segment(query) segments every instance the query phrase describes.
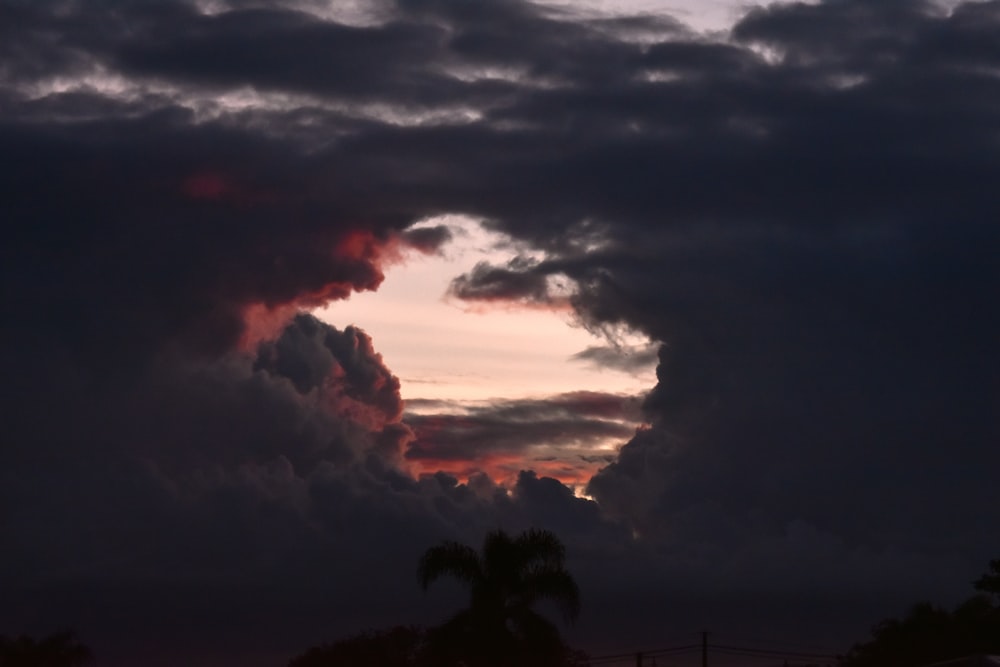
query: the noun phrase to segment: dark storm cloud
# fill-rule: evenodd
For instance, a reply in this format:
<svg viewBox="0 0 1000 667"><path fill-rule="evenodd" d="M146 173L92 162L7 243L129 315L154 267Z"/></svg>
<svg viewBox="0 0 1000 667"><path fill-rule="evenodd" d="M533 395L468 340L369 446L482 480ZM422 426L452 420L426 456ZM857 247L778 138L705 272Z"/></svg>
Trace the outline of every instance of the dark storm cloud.
<svg viewBox="0 0 1000 667"><path fill-rule="evenodd" d="M329 376L334 372L336 382L345 386L344 396L354 401L377 407L387 420L396 421L401 416L403 405L399 395L400 383L383 364L381 356L375 353L371 339L354 327L348 327L344 332L340 332L307 315L298 315L283 331L276 341L263 343L258 350L258 358L255 368L288 378L302 394L324 386Z"/></svg>
<svg viewBox="0 0 1000 667"><path fill-rule="evenodd" d="M761 118L760 166L787 194L763 188L761 201L742 200L737 190L719 201L732 211L715 210L710 233L685 230L666 242L658 258L633 255L628 266L609 256L606 273L586 282L578 301L599 320L624 320L669 343L661 352L660 383L646 404L657 421L655 431L638 437L622 451L620 460L595 478L590 489L607 508L621 500L647 530L668 532L680 539L715 513L759 518L761 533L784 531L789 522L803 521L853 544L934 554L961 544L969 556L997 549L982 517L996 491L982 468L994 465L997 359L988 322L996 319L997 268L982 249L997 242L987 182L998 174L996 142L980 140L996 131L982 104L997 97L996 79L983 73L996 56L980 49L978 69L966 61L968 50L941 48L967 32L974 43L984 24L972 28L965 8L946 18L915 3L833 3L754 12L733 31L737 39L765 43L784 56L776 69L786 110L815 100L817 82L836 73L862 77L851 87L826 89L818 115L779 114ZM980 18L996 27L1000 5L977 6ZM801 188L797 168L814 172ZM844 33L843 26L863 21L864 28ZM948 485L947 499L929 489ZM811 210L803 210L805 191L812 196Z"/></svg>
<svg viewBox="0 0 1000 667"><path fill-rule="evenodd" d="M959 596L987 559L996 556L998 400L996 184L1000 175L1000 2L965 3L950 13L919 2L834 1L754 9L724 40L697 35L668 19L591 20L515 1L399 0L362 26L337 23L310 2L234 3L212 15L189 3L0 3L0 187L6 236L0 253L5 319L0 350L7 390L2 498L4 583L20 587L2 609L6 620L40 627L65 611L111 645L138 592L155 609L124 624L130 636L177 647L155 628L189 626L188 642L209 644L195 627L262 627L288 653L318 639L304 630L424 619L410 573L419 550L443 537L475 541L489 528L546 525L565 535L596 605L587 640L619 631L600 613L679 592L703 613L697 624L726 623L737 597L780 619L839 607L854 610L837 641L845 641L913 596ZM411 476L401 452L428 422L399 420L398 384L359 329L336 330L294 312L379 285L383 270L409 248L428 252L448 241L444 230L409 226L447 212L470 215L511 236L521 258L505 266L480 265L452 286L461 299L547 303L568 296L582 322L597 332L640 331L660 344L657 384L644 403L649 422L589 484L594 503L541 474L526 472L504 489L485 477ZM531 439L502 430L546 423L548 440L591 433L618 418L560 398L547 403L502 405L476 415L482 447L515 449ZM387 604L408 616L383 620Z"/></svg>
<svg viewBox="0 0 1000 667"><path fill-rule="evenodd" d="M47 572L74 571L85 577L102 577L109 558L122 576L155 572L161 565L174 576L200 576L204 570L224 566L235 571L247 564L236 558L245 542L226 533L250 528L254 509L261 511L261 523L252 528L262 539L272 528L267 517L285 523L308 507L311 482L327 469L363 469L374 456L387 471L412 435L400 421L399 384L383 365L364 334L350 327L342 332L301 314L275 342L261 348L255 364L246 354L232 354L209 363L192 364L175 358L153 366L143 381L102 391L98 401L70 401L66 389L53 382L50 393L68 403L49 407L61 416L43 433L25 431L11 452L19 466L5 472L6 490L14 489L21 502L9 508L6 518L29 534L75 535L75 550L49 553L46 540L13 540L6 551L7 564L22 582L45 578ZM286 538L301 539L293 525L306 520L302 516L272 536L279 551ZM129 536L138 542L130 547L121 541ZM385 477L377 467L366 476ZM207 549L204 563L195 553ZM35 448L18 451L27 442Z"/></svg>
<svg viewBox="0 0 1000 667"><path fill-rule="evenodd" d="M466 301L503 302L533 304L544 304L552 301L547 276L544 272L532 273L538 263L526 258L519 257L509 261L506 267L493 266L486 262L479 262L469 274L460 276L453 281L449 289L449 295Z"/></svg>
<svg viewBox="0 0 1000 667"><path fill-rule="evenodd" d="M457 100L463 89L460 82L426 67L427 60L436 58L447 35L443 28L428 22L394 22L376 27L345 26L321 20L309 14L279 8L253 9L208 16L192 11L174 13L167 19L154 15L154 22L143 21L142 9L138 13L139 29L108 45L113 62L127 72L144 76L174 78L210 88L228 88L251 85L266 89L292 91L350 99L379 98L419 106ZM166 42L155 38L163 29L171 29L172 38ZM322 63L322 67L302 67L305 62ZM484 94L498 86L486 84Z"/></svg>
<svg viewBox="0 0 1000 667"><path fill-rule="evenodd" d="M837 3L778 6L752 13L734 29L731 44L666 44L649 47L612 85L565 87L492 114L515 127L549 127L566 142L561 156L525 160L516 211L494 214L498 227L551 251L547 258L519 272L484 265L455 281L455 294L521 296L520 283L543 284L541 275L566 276L575 282L578 313L597 331L624 325L662 341L657 387L646 402L654 429L639 434L589 487L605 509L631 521L642 534L715 554L711 561L738 569L783 555L831 573L820 541L790 543L799 527L854 552L854 567L885 573L880 587L900 593L910 568L873 565L895 551L918 561L927 557L927 585L946 590L957 567L971 574L998 545L989 525L997 521L994 483L998 360L992 341L1000 276L988 249L997 245L992 184L1000 173L995 106L1000 96L995 70L1000 3L961 6L951 15L921 3ZM589 248L560 239L584 219L607 223ZM850 574L835 577L849 587Z"/></svg>
<svg viewBox="0 0 1000 667"><path fill-rule="evenodd" d="M429 254L438 251L445 244L452 239L452 232L447 226L432 226L409 229L402 234L402 239L408 246Z"/></svg>
<svg viewBox="0 0 1000 667"><path fill-rule="evenodd" d="M526 474L504 489L482 475L463 484L443 473L416 479L403 471L403 447L414 435L400 420L399 386L358 329L339 330L300 314L273 343L264 343L252 358L238 352L208 363L174 359L150 368L148 376L116 391L106 388L93 400L68 400L74 387L51 386L47 410L59 410L59 420L21 419L36 422L6 454L9 465L3 473L5 548L3 555L6 597L0 616L6 626L31 629L72 621L110 664L130 664L150 646L165 642L160 664L175 664L210 651L229 651L232 662L262 658L271 641L284 656L332 632L348 631L431 613L445 617L451 598L421 604L412 566L423 549L446 536L472 542L498 523L513 530L546 524L581 544L623 530L601 518L595 503L577 498L557 481ZM568 406L590 405L601 415L614 408L588 395L561 399ZM248 628L259 628L269 640L249 643L235 639ZM555 507L538 499L557 492L550 485L566 492ZM276 609L289 621L275 624Z"/></svg>
<svg viewBox="0 0 1000 667"><path fill-rule="evenodd" d="M587 362L599 368L608 368L634 372L645 370L653 366L657 360L656 345L633 346L618 344L611 345L591 346L571 356L571 360Z"/></svg>

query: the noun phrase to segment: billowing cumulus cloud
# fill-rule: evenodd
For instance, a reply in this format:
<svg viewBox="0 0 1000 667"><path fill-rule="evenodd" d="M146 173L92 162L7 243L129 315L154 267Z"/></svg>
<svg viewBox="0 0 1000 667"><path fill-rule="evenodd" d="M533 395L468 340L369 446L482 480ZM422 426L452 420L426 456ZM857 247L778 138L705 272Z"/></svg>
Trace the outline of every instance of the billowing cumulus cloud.
<svg viewBox="0 0 1000 667"><path fill-rule="evenodd" d="M5 325L0 336L4 381L2 619L26 629L77 623L111 665L129 664L159 645L164 665L227 649L279 660L330 631L427 618L414 584L411 569L421 549L444 537L476 542L486 529L544 524L565 536L590 600L580 636L650 643L667 622L722 628L752 623L732 610L753 608L760 624L820 619L801 632L843 643L914 596L952 598L998 552L998 386L995 193L1000 167L1000 2L963 3L948 11L930 3L845 0L754 8L726 36L701 36L668 17L597 19L518 1L395 0L349 22L321 2L0 3L0 188L6 229L0 259ZM449 240L447 230L414 224L445 214L468 215L509 236L521 256L506 266L481 265L453 283L452 296L481 304L571 305L582 324L609 337L609 346L577 357L612 366L616 331L636 331L659 343L658 382L645 399L639 432L579 396L404 418L398 382L361 329L331 327L299 312L377 286L406 252L435 252ZM597 432L624 445L588 483L589 501L549 475L595 442ZM468 461L478 453L504 460L510 480L500 487L487 475L414 474L414 461Z"/></svg>

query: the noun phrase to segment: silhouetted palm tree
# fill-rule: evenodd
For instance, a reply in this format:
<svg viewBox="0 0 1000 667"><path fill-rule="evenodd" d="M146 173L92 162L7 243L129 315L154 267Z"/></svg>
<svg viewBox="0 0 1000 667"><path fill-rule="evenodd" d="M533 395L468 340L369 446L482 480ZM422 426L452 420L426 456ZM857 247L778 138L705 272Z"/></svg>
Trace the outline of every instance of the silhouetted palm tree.
<svg viewBox="0 0 1000 667"><path fill-rule="evenodd" d="M418 578L424 590L434 581L444 576L453 576L469 587L471 604L439 628L433 638L439 649L472 665L496 666L512 664L527 665L538 659L552 664L554 657L567 651L554 624L535 611L534 607L540 600L549 600L555 603L568 621L574 621L580 611L580 597L577 585L565 567L565 547L553 533L542 530L529 530L515 537L499 530L487 534L480 554L469 546L448 541L425 552L419 563Z"/></svg>

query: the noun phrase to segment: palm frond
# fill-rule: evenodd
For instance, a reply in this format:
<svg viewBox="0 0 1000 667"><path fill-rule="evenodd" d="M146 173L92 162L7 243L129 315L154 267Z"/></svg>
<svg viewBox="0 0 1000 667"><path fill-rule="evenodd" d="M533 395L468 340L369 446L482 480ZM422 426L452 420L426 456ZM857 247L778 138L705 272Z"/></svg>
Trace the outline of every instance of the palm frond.
<svg viewBox="0 0 1000 667"><path fill-rule="evenodd" d="M1000 597L1000 559L996 559L989 562L989 570L973 583L976 590Z"/></svg>
<svg viewBox="0 0 1000 667"><path fill-rule="evenodd" d="M424 590L434 581L444 576L452 576L473 587L483 576L482 567L479 555L471 547L455 542L445 542L440 545L430 548L424 553L419 562L417 574L419 582Z"/></svg>
<svg viewBox="0 0 1000 667"><path fill-rule="evenodd" d="M565 547L555 534L550 531L541 529L530 529L517 537L516 542L519 549L533 561L537 560L548 564L561 566L565 559Z"/></svg>
<svg viewBox="0 0 1000 667"><path fill-rule="evenodd" d="M543 567L534 570L526 576L523 583L525 596L525 602L529 605L537 600L546 599L553 601L559 608L567 622L575 621L579 614L581 607L580 593L577 585L571 574L563 568Z"/></svg>
<svg viewBox="0 0 1000 667"><path fill-rule="evenodd" d="M485 575L494 584L508 583L517 576L523 568L521 550L515 540L503 530L496 530L488 533L484 540L482 549L484 570Z"/></svg>

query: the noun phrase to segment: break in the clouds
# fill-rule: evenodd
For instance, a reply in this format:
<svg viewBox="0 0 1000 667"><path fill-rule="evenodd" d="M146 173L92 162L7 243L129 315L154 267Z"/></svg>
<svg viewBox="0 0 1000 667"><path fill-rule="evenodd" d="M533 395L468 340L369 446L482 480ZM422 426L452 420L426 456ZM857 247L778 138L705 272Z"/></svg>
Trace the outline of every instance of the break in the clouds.
<svg viewBox="0 0 1000 667"><path fill-rule="evenodd" d="M414 439L407 449L405 457L422 471L443 470L464 478L476 473L484 473L497 480L514 480L520 471L527 468L574 486L584 485L598 469L613 460L615 446L631 437L642 418L639 397L634 397L582 391L539 399L514 399L469 405L451 403L444 401L412 401L407 404L416 411L406 416L406 423L413 429Z"/></svg>
<svg viewBox="0 0 1000 667"><path fill-rule="evenodd" d="M947 10L928 2L840 0L752 9L725 35L703 36L668 16L596 18L516 0L396 0L350 22L320 2L175 2L0 2L0 186L6 235L2 249L4 414L2 618L27 630L76 623L110 664L125 664L155 645L167 664L225 650L281 658L332 630L426 618L411 575L415 554L441 537L475 540L486 528L541 524L566 536L591 600L582 623L588 641L649 638L667 622L717 626L816 620L811 631L843 643L911 597L959 596L987 559L998 555L998 288L996 186L1000 172L1000 2L969 2ZM296 312L373 289L407 252L434 252L449 240L446 230L409 227L442 214L467 215L510 237L523 257L505 266L482 265L455 280L451 295L483 304L565 304L595 333L639 332L658 342L658 381L642 404L648 427L634 434L594 413L561 405L501 405L453 419L432 438L427 414L406 421L390 362L360 329L331 327ZM485 452L532 461L530 452L594 442L599 433L626 443L578 499L541 464L500 487L487 476L414 475L414 459L458 460ZM627 617L644 600L663 610L672 599L688 602L687 614ZM753 602L756 620L729 617L736 600ZM621 365L595 349L577 356L600 364Z"/></svg>

